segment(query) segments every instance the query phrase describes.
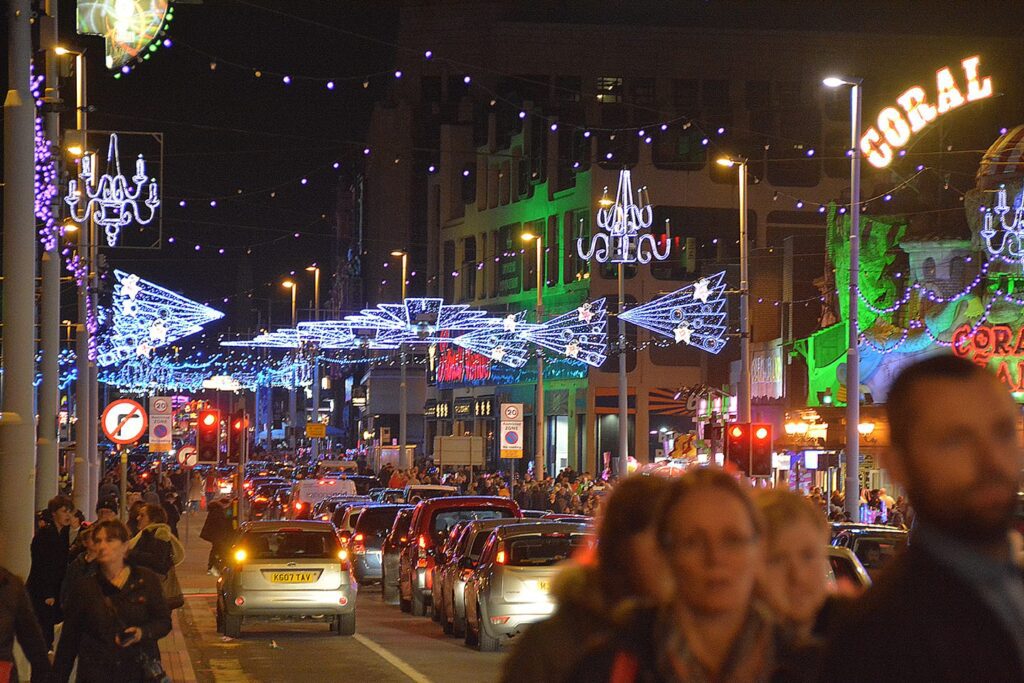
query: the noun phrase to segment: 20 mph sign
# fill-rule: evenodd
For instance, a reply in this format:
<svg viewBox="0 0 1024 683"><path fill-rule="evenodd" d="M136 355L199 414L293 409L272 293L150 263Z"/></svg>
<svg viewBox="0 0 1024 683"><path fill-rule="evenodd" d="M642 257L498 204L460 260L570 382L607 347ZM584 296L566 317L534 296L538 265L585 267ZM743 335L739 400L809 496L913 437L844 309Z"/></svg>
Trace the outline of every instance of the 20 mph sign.
<svg viewBox="0 0 1024 683"><path fill-rule="evenodd" d="M105 409L101 418L102 429L109 440L114 443L123 445L133 443L139 440L146 432L148 421L145 409L138 402L128 399L119 399L110 403Z"/></svg>

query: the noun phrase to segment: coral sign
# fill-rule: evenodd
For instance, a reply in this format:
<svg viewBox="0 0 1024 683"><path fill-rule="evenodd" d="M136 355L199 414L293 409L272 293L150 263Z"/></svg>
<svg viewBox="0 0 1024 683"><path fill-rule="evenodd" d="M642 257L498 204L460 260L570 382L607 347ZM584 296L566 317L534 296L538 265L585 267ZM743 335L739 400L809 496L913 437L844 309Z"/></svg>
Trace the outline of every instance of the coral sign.
<svg viewBox="0 0 1024 683"><path fill-rule="evenodd" d="M1005 324L984 324L976 326L965 324L955 330L952 339L952 350L955 355L967 358L984 367L993 359L999 360L996 370L997 378L1013 392L1024 391L1024 327L1014 328Z"/></svg>
<svg viewBox="0 0 1024 683"><path fill-rule="evenodd" d="M973 56L961 60L965 88L961 89L949 66L936 71L935 104L930 103L923 87L916 85L909 88L896 99L898 106L890 106L882 109L877 118L877 126L870 127L863 135L860 142L861 150L871 164L879 168L889 166L897 151L907 146L912 135L920 131L939 116L970 102L993 96L992 78L988 76L979 76L980 56Z"/></svg>

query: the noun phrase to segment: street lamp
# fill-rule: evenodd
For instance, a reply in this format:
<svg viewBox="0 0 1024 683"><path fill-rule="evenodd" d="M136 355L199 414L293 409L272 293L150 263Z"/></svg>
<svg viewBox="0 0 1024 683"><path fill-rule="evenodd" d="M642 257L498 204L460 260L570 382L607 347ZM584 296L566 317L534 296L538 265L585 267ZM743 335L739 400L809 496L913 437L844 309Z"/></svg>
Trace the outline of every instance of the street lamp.
<svg viewBox="0 0 1024 683"><path fill-rule="evenodd" d="M852 519L858 519L859 509L859 446L860 398L858 299L860 256L859 230L860 218L860 154L858 150L858 138L860 134L862 110L862 78L833 76L823 79L823 85L832 88L849 86L851 95L850 164L850 230L848 306L849 339L846 367L847 371L846 446L845 509Z"/></svg>
<svg viewBox="0 0 1024 683"><path fill-rule="evenodd" d="M312 356L313 369L312 388L313 415L311 421L319 422L320 417L319 413L321 405L319 363L318 349L313 349ZM312 272L314 276L314 319L319 321L320 313L320 267L315 263L305 268L306 272ZM318 461L320 453L320 440L316 437L311 437L311 450L313 461Z"/></svg>
<svg viewBox="0 0 1024 683"><path fill-rule="evenodd" d="M749 249L747 221L747 159L739 156L717 158L718 165L729 168L738 166L739 224L740 264L740 332L741 359L737 416L740 423L751 423L751 369L749 303Z"/></svg>
<svg viewBox="0 0 1024 683"><path fill-rule="evenodd" d="M296 448L297 412L296 383L296 371L293 362L292 379L291 385L289 388L289 423L291 427L291 431L289 437L289 446L294 457ZM297 284L292 280L286 280L282 282L282 286L291 291L291 326L293 329L297 327ZM296 359L298 355L298 350L296 350Z"/></svg>
<svg viewBox="0 0 1024 683"><path fill-rule="evenodd" d="M535 481L542 481L546 462L546 426L544 400L544 394L543 355L538 351L537 358L537 378L535 408L536 433L535 442ZM543 240L540 234L535 235L529 232L525 232L520 236L524 242L535 241L536 247L536 323L543 323Z"/></svg>
<svg viewBox="0 0 1024 683"><path fill-rule="evenodd" d="M406 346L403 342L399 348L400 374L399 419L399 438L400 448L399 461L403 467L410 467L412 463L406 461L407 425L408 418L407 391L407 365ZM408 252L404 250L395 250L390 253L392 257L401 258L401 289L402 301L404 307L407 291Z"/></svg>

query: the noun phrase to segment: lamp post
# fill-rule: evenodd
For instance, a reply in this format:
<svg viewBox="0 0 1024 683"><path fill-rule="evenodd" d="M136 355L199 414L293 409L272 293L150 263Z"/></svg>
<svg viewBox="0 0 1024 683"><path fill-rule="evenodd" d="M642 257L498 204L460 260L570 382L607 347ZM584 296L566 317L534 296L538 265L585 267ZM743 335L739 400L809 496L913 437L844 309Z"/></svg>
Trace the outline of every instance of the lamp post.
<svg viewBox="0 0 1024 683"><path fill-rule="evenodd" d="M736 166L738 171L739 225L740 265L740 373L737 416L740 423L751 423L751 375L749 297L749 250L747 216L747 158L736 156L721 158L716 161L720 166L731 167Z"/></svg>
<svg viewBox="0 0 1024 683"><path fill-rule="evenodd" d="M313 414L312 421L319 422L319 413L321 401L320 392L319 359L318 348L313 348L312 391ZM314 273L314 297L315 307L314 312L315 320L319 321L320 311L320 267L315 263L304 270ZM320 451L320 438L312 437L311 442L311 448L312 458L315 463L319 459Z"/></svg>
<svg viewBox="0 0 1024 683"><path fill-rule="evenodd" d="M296 387L296 371L293 363L292 380L289 390L289 424L291 428L288 441L293 458L296 452L297 412ZM291 280L285 280L282 284L283 287L291 290L291 327L294 329L297 325L297 284ZM296 359L298 355L298 350L296 350Z"/></svg>
<svg viewBox="0 0 1024 683"><path fill-rule="evenodd" d="M859 232L860 214L860 157L858 141L861 128L862 106L862 79L851 77L828 77L823 80L824 85L831 88L850 86L851 107L850 156L850 209L851 223L850 228L848 308L849 338L846 367L847 371L846 443L845 454L846 475L845 480L845 510L853 521L859 521L860 482L859 478L860 398L858 300L860 256Z"/></svg>
<svg viewBox="0 0 1024 683"><path fill-rule="evenodd" d="M544 370L543 355L538 351L537 358L537 378L535 408L535 454L534 473L535 481L542 481L544 477L544 471L546 463L546 427L544 399ZM535 241L536 247L536 323L543 323L543 241L540 234L536 235L527 232L522 234L523 241Z"/></svg>
<svg viewBox="0 0 1024 683"><path fill-rule="evenodd" d="M407 397L407 376L406 347L404 343L399 346L400 374L399 419L399 441L400 445L399 462L402 467L410 467L412 463L406 461L407 425L408 416ZM391 256L401 258L401 294L404 307L407 291L408 252L404 250L396 250L391 252Z"/></svg>

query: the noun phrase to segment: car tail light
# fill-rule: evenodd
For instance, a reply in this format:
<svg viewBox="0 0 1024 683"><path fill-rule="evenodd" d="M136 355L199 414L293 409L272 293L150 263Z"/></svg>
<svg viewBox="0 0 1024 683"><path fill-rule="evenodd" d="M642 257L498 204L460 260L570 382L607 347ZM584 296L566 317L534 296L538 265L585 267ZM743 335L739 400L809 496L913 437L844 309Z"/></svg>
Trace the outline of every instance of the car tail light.
<svg viewBox="0 0 1024 683"><path fill-rule="evenodd" d="M366 551L364 541L364 535L360 533L355 535L352 539L351 546L353 553L358 554L365 554Z"/></svg>
<svg viewBox="0 0 1024 683"><path fill-rule="evenodd" d="M490 620L492 624L497 625L502 625L507 624L510 618L509 616L498 616L496 617L491 617Z"/></svg>
<svg viewBox="0 0 1024 683"><path fill-rule="evenodd" d="M473 570L469 568L464 568L462 571L462 581L468 581L471 577L473 573Z"/></svg>
<svg viewBox="0 0 1024 683"><path fill-rule="evenodd" d="M400 543L403 543L407 542L407 537L405 536L401 536L400 539Z"/></svg>
<svg viewBox="0 0 1024 683"><path fill-rule="evenodd" d="M294 508L296 511L300 511L303 507L303 503L301 502L297 502L294 504Z"/></svg>
<svg viewBox="0 0 1024 683"><path fill-rule="evenodd" d="M234 560L238 563L244 562L247 558L247 550L240 548L234 552Z"/></svg>
<svg viewBox="0 0 1024 683"><path fill-rule="evenodd" d="M244 597L240 596L237 596L234 602L235 602L236 606L240 606L244 605L245 601Z"/></svg>
<svg viewBox="0 0 1024 683"><path fill-rule="evenodd" d="M347 561L349 558L348 550L342 549L338 551L338 558L343 561Z"/></svg>
<svg viewBox="0 0 1024 683"><path fill-rule="evenodd" d="M338 601L339 605L343 606L347 605L348 601L348 598L344 596L340 596Z"/></svg>
<svg viewBox="0 0 1024 683"><path fill-rule="evenodd" d="M421 549L425 549L426 547L426 538L424 535L420 535L418 540L418 544Z"/></svg>
<svg viewBox="0 0 1024 683"><path fill-rule="evenodd" d="M427 566L427 560L424 558L422 558L417 561L417 568L426 568Z"/></svg>
<svg viewBox="0 0 1024 683"><path fill-rule="evenodd" d="M495 561L498 564L504 565L506 562L506 555L504 549L500 549L496 554Z"/></svg>

